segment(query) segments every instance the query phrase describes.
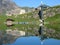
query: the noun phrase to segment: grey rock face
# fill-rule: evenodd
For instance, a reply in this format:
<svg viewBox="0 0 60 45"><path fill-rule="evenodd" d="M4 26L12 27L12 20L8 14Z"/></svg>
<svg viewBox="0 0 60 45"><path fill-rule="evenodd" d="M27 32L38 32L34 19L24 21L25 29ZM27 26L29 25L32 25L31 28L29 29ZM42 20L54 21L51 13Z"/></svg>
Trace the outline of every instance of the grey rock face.
<svg viewBox="0 0 60 45"><path fill-rule="evenodd" d="M6 13L4 12L17 8L15 7L19 7L11 0L0 0L0 13Z"/></svg>

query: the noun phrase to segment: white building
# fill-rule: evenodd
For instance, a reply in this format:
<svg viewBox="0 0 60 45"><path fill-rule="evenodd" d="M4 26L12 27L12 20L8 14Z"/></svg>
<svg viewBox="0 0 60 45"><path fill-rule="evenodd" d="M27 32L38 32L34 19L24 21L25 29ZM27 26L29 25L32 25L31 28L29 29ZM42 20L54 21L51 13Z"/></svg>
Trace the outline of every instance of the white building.
<svg viewBox="0 0 60 45"><path fill-rule="evenodd" d="M23 31L18 31L20 32L20 36L25 36L25 32Z"/></svg>
<svg viewBox="0 0 60 45"><path fill-rule="evenodd" d="M23 14L27 12L23 9L21 9L20 12L20 14Z"/></svg>
<svg viewBox="0 0 60 45"><path fill-rule="evenodd" d="M25 36L25 31L21 31L14 29L16 30L8 29L6 31L7 35L8 34L19 37L20 36Z"/></svg>

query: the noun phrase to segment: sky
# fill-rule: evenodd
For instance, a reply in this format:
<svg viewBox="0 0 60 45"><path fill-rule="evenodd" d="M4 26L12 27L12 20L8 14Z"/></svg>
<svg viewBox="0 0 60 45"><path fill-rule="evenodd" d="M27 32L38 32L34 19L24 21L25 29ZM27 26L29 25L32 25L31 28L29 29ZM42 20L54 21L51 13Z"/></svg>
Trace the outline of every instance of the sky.
<svg viewBox="0 0 60 45"><path fill-rule="evenodd" d="M30 7L38 7L41 3L41 1L44 2L42 3L50 6L60 5L60 0L13 0L18 6L23 7L25 6Z"/></svg>

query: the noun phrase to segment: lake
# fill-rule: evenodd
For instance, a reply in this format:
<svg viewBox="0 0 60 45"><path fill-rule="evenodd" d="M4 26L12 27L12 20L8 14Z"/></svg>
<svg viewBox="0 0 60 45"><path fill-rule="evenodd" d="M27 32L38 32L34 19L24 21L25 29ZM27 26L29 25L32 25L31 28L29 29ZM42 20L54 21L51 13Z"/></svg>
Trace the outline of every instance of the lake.
<svg viewBox="0 0 60 45"><path fill-rule="evenodd" d="M57 40L52 38L43 40L42 42L39 37L34 36L30 36L28 37L21 37L17 38L14 42L10 44L5 44L7 45L60 45L60 40ZM41 44L41 43L42 43L43 44ZM3 43L3 45L4 45L4 44Z"/></svg>

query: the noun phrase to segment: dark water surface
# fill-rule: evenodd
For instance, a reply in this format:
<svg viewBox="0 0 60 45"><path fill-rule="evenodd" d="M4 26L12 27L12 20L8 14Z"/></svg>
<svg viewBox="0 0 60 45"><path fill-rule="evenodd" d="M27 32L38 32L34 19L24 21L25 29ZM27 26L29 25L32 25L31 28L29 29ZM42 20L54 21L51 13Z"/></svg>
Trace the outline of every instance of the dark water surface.
<svg viewBox="0 0 60 45"><path fill-rule="evenodd" d="M53 38L43 40L42 42L39 37L32 36L34 37L31 36L29 37L21 37L16 39L13 43L9 44L2 44L4 45L60 45L60 40L52 39ZM41 44L41 43L42 43L43 44Z"/></svg>

